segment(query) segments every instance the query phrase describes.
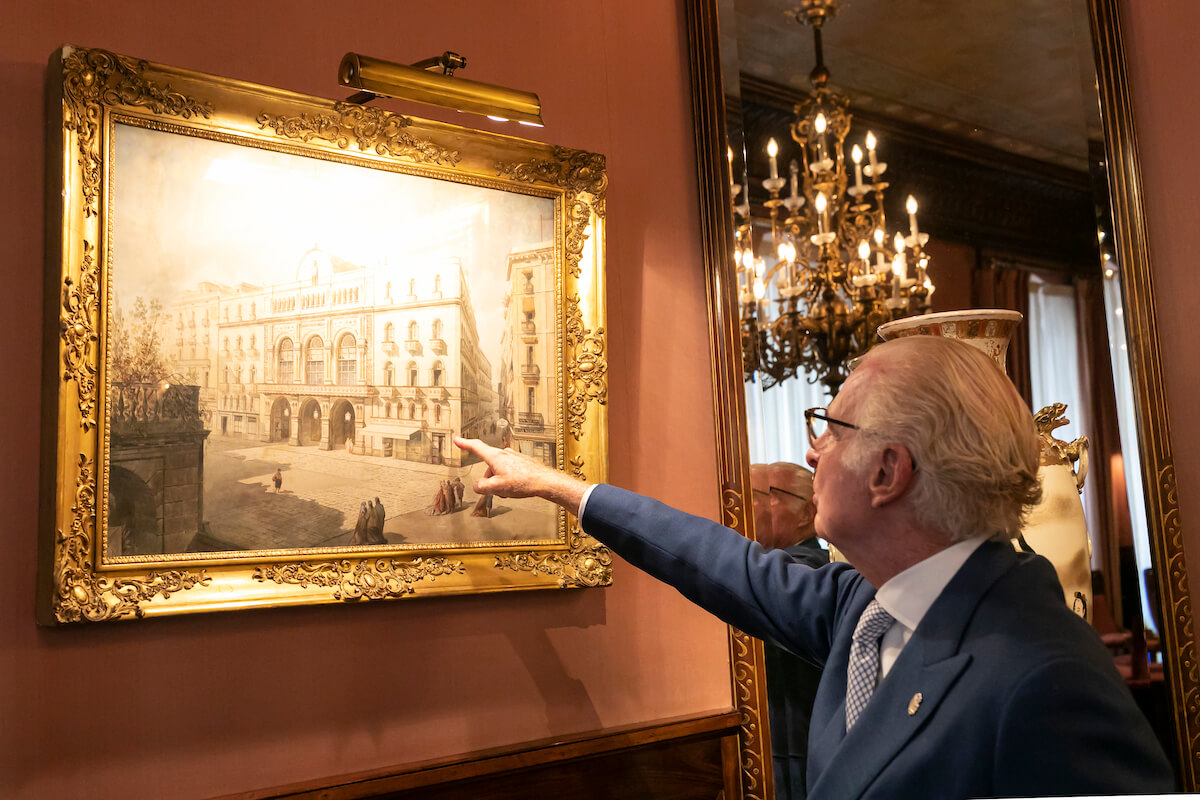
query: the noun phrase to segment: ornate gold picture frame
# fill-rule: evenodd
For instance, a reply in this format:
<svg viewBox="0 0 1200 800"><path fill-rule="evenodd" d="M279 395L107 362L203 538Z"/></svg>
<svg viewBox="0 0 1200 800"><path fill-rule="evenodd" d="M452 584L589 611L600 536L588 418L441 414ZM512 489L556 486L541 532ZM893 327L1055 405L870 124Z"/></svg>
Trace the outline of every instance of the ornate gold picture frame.
<svg viewBox="0 0 1200 800"><path fill-rule="evenodd" d="M39 622L51 624L240 608L556 587L593 587L611 583L610 554L549 503L476 497L470 486L485 468L452 445L459 434L508 446L594 482L607 478L604 264L604 156L195 73L98 50L67 47L51 56L48 76L46 361Z"/></svg>

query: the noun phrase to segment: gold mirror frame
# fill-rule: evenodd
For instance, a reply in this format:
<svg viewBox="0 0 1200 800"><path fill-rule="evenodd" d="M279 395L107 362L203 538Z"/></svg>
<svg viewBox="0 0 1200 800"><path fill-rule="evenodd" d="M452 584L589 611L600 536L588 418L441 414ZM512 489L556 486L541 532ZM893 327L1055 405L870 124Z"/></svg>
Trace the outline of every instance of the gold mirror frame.
<svg viewBox="0 0 1200 800"><path fill-rule="evenodd" d="M1155 572L1164 613L1162 638L1183 790L1196 791L1200 774L1200 694L1191 606L1159 348L1151 261L1146 230L1138 151L1126 69L1118 0L1088 0L1101 104L1115 234L1120 259L1141 453L1142 474L1146 476L1146 504ZM749 463L730 214L731 200L726 172L725 105L720 66L717 0L687 0L686 7L693 100L702 245L708 298L722 523L752 537L753 533L744 487L749 486ZM743 798L774 798L762 643L730 627L731 667L735 704L741 716L740 759Z"/></svg>

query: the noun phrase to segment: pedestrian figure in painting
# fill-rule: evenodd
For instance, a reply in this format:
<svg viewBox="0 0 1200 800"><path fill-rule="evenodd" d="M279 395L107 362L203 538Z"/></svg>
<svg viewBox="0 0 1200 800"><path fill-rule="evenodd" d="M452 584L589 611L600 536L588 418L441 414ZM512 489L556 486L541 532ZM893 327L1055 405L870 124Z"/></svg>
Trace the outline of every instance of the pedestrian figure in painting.
<svg viewBox="0 0 1200 800"><path fill-rule="evenodd" d="M361 503L360 508L351 542L352 545L365 545L370 543L369 538L369 529L371 512L366 501Z"/></svg>
<svg viewBox="0 0 1200 800"><path fill-rule="evenodd" d="M471 517L479 517L490 518L492 506L492 495L486 494L480 496L475 505L471 513Z"/></svg>
<svg viewBox="0 0 1200 800"><path fill-rule="evenodd" d="M460 477L456 477L453 479L452 486L455 497L455 503L454 507L456 511L462 506L463 496L465 489L464 484Z"/></svg>
<svg viewBox="0 0 1200 800"><path fill-rule="evenodd" d="M442 481L442 491L445 496L446 514L456 512L457 506L453 486L449 480Z"/></svg>
<svg viewBox="0 0 1200 800"><path fill-rule="evenodd" d="M278 467L274 474L273 478L273 482L276 493L280 491L283 479L281 471Z"/></svg>
<svg viewBox="0 0 1200 800"><path fill-rule="evenodd" d="M383 533L383 529L386 518L385 509L379 497L376 497L374 501L372 523L369 529L369 544L387 544L387 540Z"/></svg>
<svg viewBox="0 0 1200 800"><path fill-rule="evenodd" d="M449 508L445 488L445 482L441 482L434 496L433 503L428 512L431 515L444 515L449 513Z"/></svg>

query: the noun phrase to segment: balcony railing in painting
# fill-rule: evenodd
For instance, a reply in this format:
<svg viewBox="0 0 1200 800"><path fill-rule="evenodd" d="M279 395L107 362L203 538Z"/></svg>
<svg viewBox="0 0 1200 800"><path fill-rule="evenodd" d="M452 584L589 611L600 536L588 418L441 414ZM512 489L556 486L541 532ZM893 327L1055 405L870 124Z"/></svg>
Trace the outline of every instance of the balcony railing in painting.
<svg viewBox="0 0 1200 800"><path fill-rule="evenodd" d="M515 428L517 433L542 433L545 429L544 416L540 413L521 412L518 416L517 424Z"/></svg>
<svg viewBox="0 0 1200 800"><path fill-rule="evenodd" d="M153 383L112 383L109 398L109 417L112 435L133 435L199 429L203 426L199 405L200 386L173 383L165 380Z"/></svg>

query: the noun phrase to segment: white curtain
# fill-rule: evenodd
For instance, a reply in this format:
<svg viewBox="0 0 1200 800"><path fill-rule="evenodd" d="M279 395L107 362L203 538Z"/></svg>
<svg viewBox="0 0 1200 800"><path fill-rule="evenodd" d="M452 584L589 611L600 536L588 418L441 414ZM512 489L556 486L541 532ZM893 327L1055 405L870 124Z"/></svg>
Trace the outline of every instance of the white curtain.
<svg viewBox="0 0 1200 800"><path fill-rule="evenodd" d="M810 384L804 375L785 381L769 389L763 390L760 375L756 374L753 380L745 383L750 456L751 463L769 463L784 461L805 465L805 456L808 450L806 427L803 413L807 408L828 406L832 399L822 383Z"/></svg>
<svg viewBox="0 0 1200 800"><path fill-rule="evenodd" d="M1140 449L1134 406L1131 367L1127 349L1126 334L1119 280L1114 277L1104 281L1104 293L1112 369L1115 388L1119 432L1129 510L1131 521L1144 621L1148 627L1155 628L1154 617L1148 606L1144 582L1146 569L1152 566L1141 466Z"/></svg>
<svg viewBox="0 0 1200 800"><path fill-rule="evenodd" d="M1056 402L1067 405L1066 416L1071 423L1053 431L1056 438L1069 442L1093 429L1090 417L1090 403L1084 401L1088 396L1081 379L1079 340L1079 329L1076 312L1074 287L1070 285L1050 284L1031 274L1029 284L1029 314L1026 323L1029 336L1032 401L1032 411L1037 411ZM1103 527L1094 481L1087 479L1082 496L1085 517L1092 545L1092 569L1100 568L1100 551L1094 534Z"/></svg>

